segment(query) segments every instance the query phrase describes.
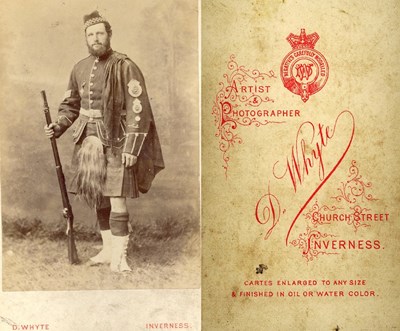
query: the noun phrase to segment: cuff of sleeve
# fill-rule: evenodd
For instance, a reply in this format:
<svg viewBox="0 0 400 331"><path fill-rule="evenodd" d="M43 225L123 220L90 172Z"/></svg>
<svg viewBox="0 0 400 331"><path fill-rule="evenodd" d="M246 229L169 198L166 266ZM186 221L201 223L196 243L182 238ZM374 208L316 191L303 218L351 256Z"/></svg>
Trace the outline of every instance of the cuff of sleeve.
<svg viewBox="0 0 400 331"><path fill-rule="evenodd" d="M58 138L72 125L72 121L68 119L65 115L60 115L62 116L59 116L56 123L60 126L60 131L55 132L55 137Z"/></svg>
<svg viewBox="0 0 400 331"><path fill-rule="evenodd" d="M128 153L137 156L139 155L143 146L143 144L147 135L147 133L128 133L126 137L125 144L123 149L123 153Z"/></svg>
<svg viewBox="0 0 400 331"><path fill-rule="evenodd" d="M57 120L57 124L58 124L63 128L67 128L71 126L72 125L72 121L68 119L69 118L64 115L60 115L62 116L59 116Z"/></svg>

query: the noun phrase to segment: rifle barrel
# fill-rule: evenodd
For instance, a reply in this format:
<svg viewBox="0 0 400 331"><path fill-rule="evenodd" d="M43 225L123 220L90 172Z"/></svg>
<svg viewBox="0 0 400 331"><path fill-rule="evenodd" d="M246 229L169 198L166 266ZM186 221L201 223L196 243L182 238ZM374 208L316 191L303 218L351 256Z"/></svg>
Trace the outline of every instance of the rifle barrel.
<svg viewBox="0 0 400 331"><path fill-rule="evenodd" d="M75 244L73 230L73 220L74 218L71 206L69 200L65 182L65 178L63 172L58 150L57 145L56 138L53 136L51 140L52 149L56 167L56 171L61 194L62 201L63 205L63 214L67 221L68 250L69 263L74 264L80 263L79 261ZM47 125L50 125L52 122L49 108L45 91L43 89L41 92L44 107L43 110L44 111Z"/></svg>

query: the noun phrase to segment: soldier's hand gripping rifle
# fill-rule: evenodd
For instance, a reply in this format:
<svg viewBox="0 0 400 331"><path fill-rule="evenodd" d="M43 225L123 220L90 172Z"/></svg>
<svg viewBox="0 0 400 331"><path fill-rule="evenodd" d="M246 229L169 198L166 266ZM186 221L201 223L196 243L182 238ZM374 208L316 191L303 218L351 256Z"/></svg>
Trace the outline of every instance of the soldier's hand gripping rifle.
<svg viewBox="0 0 400 331"><path fill-rule="evenodd" d="M68 245L68 256L70 264L76 264L80 262L78 257L74 239L73 220L74 216L72 210L69 200L68 195L66 188L64 175L62 169L56 141L56 139L53 135L51 138L51 143L55 162L57 175L62 198L63 208L63 216L67 222L67 230L66 230ZM47 126L52 123L46 95L44 89L41 93L43 100L43 104L44 106L43 110L45 114Z"/></svg>

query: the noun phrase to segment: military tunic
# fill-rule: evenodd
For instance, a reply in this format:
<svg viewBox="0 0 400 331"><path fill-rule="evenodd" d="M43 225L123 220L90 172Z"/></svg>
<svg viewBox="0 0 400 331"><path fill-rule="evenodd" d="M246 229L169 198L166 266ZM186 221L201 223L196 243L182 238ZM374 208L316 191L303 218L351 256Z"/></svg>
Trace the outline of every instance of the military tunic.
<svg viewBox="0 0 400 331"><path fill-rule="evenodd" d="M76 120L77 124L73 136L75 147L72 159L71 176L68 182L68 190L72 193L77 193L76 178L78 163L77 154L85 137L91 135L97 136L102 142L107 160L107 176L103 195L113 197L138 197L140 191L147 192L156 173L164 167L163 159L143 76L139 68L127 57L110 49L101 58L90 55L76 64L72 70L67 90L59 109L58 123L61 129L57 136L61 136ZM138 162L134 167L126 168L122 163L122 153L128 153L138 157ZM119 66L111 66L118 60ZM120 105L119 109L114 104Z"/></svg>

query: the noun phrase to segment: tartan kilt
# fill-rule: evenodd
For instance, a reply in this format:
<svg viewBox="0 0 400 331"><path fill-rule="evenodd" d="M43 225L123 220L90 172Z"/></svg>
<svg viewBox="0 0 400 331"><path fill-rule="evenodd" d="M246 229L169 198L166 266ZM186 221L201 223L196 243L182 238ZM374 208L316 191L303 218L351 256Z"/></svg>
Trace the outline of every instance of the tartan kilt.
<svg viewBox="0 0 400 331"><path fill-rule="evenodd" d="M107 165L105 186L103 192L103 196L108 197L122 197L137 198L139 197L139 193L137 177L137 166L126 168L122 163L122 148L115 148L116 152L112 153L111 148L103 145ZM95 123L88 122L81 136L75 145L72 158L67 184L67 191L76 195L78 189L77 182L77 175L79 163L78 158L78 153L82 145L84 139L89 136L94 136L98 137L98 132Z"/></svg>

